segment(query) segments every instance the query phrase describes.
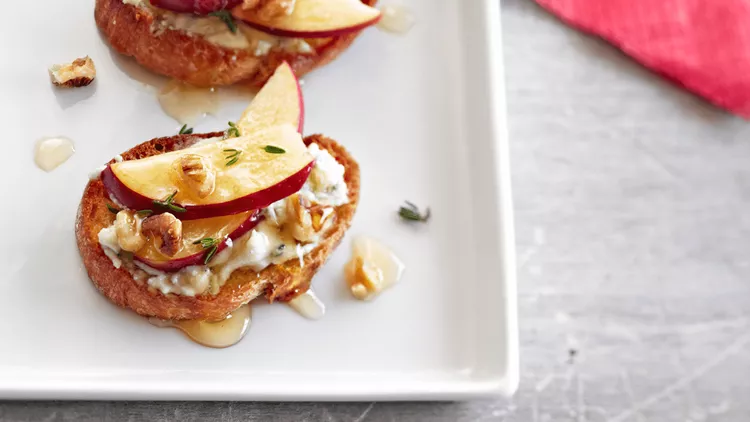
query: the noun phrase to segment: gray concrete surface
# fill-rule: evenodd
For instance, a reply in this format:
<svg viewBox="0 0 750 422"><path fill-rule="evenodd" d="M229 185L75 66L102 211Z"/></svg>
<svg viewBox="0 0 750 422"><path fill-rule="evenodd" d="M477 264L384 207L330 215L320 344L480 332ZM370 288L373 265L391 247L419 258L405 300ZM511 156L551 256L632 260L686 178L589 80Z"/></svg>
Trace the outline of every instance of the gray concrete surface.
<svg viewBox="0 0 750 422"><path fill-rule="evenodd" d="M505 0L503 17L518 241L522 356L522 383L514 400L444 403L260 404L246 403L0 403L0 421L290 421L631 421L750 421L750 258L750 124L721 111L647 72L606 44L565 27L529 0Z"/></svg>

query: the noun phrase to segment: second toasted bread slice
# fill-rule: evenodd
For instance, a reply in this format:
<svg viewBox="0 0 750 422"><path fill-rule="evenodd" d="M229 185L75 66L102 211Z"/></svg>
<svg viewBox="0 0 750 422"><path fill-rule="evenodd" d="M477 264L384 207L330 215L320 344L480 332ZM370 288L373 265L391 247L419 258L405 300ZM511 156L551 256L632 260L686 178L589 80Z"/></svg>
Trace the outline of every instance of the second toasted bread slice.
<svg viewBox="0 0 750 422"><path fill-rule="evenodd" d="M241 83L256 87L262 86L278 67L285 61L289 63L298 77L330 62L350 46L360 32L355 32L324 39L308 40L315 45L312 52L296 53L273 48L265 54L256 54L254 50L228 48L176 29L162 28L157 24L156 17L146 8L138 6L138 2L129 2L121 0L96 0L95 17L97 25L115 50L133 58L143 66L155 72L198 86L206 87ZM368 5L373 6L377 0L362 0Z"/></svg>

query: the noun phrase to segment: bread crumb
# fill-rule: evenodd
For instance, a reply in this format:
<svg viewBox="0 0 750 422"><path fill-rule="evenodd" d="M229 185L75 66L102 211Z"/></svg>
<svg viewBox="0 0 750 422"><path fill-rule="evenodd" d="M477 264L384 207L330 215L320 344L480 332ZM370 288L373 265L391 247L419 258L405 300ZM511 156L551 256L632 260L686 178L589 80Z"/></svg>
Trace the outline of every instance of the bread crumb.
<svg viewBox="0 0 750 422"><path fill-rule="evenodd" d="M49 68L49 72L52 82L55 86L68 87L82 87L87 86L92 83L96 76L96 71L94 63L90 57L86 57L77 59L70 63L59 65L54 65Z"/></svg>

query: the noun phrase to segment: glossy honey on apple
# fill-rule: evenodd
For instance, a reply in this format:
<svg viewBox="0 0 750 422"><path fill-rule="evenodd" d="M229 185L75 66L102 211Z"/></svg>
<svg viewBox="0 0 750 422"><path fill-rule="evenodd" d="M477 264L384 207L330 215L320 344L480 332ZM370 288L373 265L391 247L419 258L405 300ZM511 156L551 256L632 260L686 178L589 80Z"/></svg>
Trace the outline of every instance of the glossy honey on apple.
<svg viewBox="0 0 750 422"><path fill-rule="evenodd" d="M302 133L304 121L304 100L298 80L289 64L285 62L276 70L274 74L257 94L250 105L244 112L237 125L243 135L252 133L267 127L289 124L296 124L299 132Z"/></svg>
<svg viewBox="0 0 750 422"><path fill-rule="evenodd" d="M295 126L284 125L267 129L248 135L200 145L185 149L140 159L111 164L102 173L102 181L110 193L123 205L132 209L143 209L153 207L153 201L163 200L176 192L174 203L186 209L179 217L183 220L205 218L236 213L265 207L300 190L309 176L314 162ZM175 178L175 163L187 155L197 155L206 159L215 172L215 188L208 197L198 199L181 189L183 185ZM229 152L238 154L238 161L230 162L226 156ZM284 153L269 153L267 147L271 145Z"/></svg>
<svg viewBox="0 0 750 422"><path fill-rule="evenodd" d="M220 253L234 240L239 238L257 226L262 219L260 212L256 210L233 215L195 220L182 221L181 245L176 255L167 257L160 251L158 239L149 239L143 248L134 253L134 259L160 271L172 272L191 265L204 265L206 254L208 250L200 240L210 239L215 242L216 250L213 255Z"/></svg>

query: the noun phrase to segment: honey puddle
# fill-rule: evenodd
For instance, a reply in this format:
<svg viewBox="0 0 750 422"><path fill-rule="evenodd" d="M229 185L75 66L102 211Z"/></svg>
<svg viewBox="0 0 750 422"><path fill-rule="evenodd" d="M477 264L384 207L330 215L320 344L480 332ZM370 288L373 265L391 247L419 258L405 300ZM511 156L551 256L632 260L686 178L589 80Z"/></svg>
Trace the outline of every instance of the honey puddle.
<svg viewBox="0 0 750 422"><path fill-rule="evenodd" d="M224 348L229 347L239 342L245 335L250 326L251 320L251 306L248 304L242 306L233 312L224 320L217 322L210 322L198 320L190 320L174 321L158 319L153 317L148 319L150 324L163 328L170 327L179 329L195 342L208 347L217 348Z"/></svg>
<svg viewBox="0 0 750 422"><path fill-rule="evenodd" d="M50 137L40 139L36 144L34 160L37 166L46 172L50 172L69 159L75 152L74 144L72 140L64 137Z"/></svg>
<svg viewBox="0 0 750 422"><path fill-rule="evenodd" d="M312 289L308 289L305 293L301 294L288 302L289 306L302 316L308 319L315 320L319 319L325 315L325 306L314 293Z"/></svg>
<svg viewBox="0 0 750 422"><path fill-rule="evenodd" d="M401 279L405 266L395 253L376 239L364 236L360 236L353 241L353 258L345 265L345 277L353 296L360 300L372 300L386 289L394 285Z"/></svg>
<svg viewBox="0 0 750 422"><path fill-rule="evenodd" d="M413 27L416 21L416 18L408 7L401 5L386 5L381 8L382 16L377 25L378 28L386 32L397 34L405 34Z"/></svg>
<svg viewBox="0 0 750 422"><path fill-rule="evenodd" d="M219 110L220 100L217 90L213 88L197 88L176 80L172 80L164 86L158 95L159 102L164 112L182 124L194 125L198 119L208 114L214 114Z"/></svg>

